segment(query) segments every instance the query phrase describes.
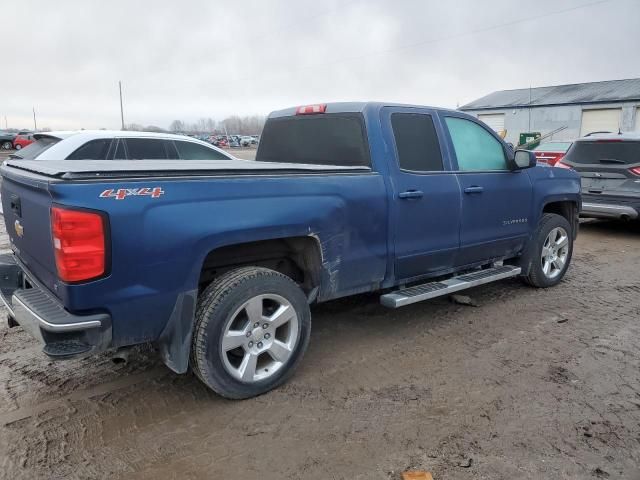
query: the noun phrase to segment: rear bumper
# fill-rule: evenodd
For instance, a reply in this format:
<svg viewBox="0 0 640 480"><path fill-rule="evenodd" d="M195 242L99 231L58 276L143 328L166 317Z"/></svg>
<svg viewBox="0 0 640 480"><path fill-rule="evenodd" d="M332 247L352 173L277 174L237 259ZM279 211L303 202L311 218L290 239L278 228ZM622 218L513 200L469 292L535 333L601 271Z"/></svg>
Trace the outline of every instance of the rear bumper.
<svg viewBox="0 0 640 480"><path fill-rule="evenodd" d="M619 195L612 192L607 194L593 194L583 193L582 198L582 209L579 216L594 218L634 220L640 218L640 197L637 195Z"/></svg>
<svg viewBox="0 0 640 480"><path fill-rule="evenodd" d="M580 215L584 217L599 218L628 219L630 220L638 218L639 214L638 210L634 206L626 205L619 205L607 203L599 203L585 202L583 201Z"/></svg>
<svg viewBox="0 0 640 480"><path fill-rule="evenodd" d="M53 358L69 358L88 355L105 350L110 347L112 338L111 317L105 313L86 315L77 315L69 313L59 301L37 282L12 254L0 255L0 298L8 310L11 317L42 344L44 353Z"/></svg>

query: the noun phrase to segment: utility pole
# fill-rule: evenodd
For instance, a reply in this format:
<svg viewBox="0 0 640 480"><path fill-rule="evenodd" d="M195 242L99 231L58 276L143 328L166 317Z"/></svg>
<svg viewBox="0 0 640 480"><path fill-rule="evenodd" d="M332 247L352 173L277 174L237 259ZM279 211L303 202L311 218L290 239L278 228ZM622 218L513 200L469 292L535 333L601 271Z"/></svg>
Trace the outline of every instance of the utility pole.
<svg viewBox="0 0 640 480"><path fill-rule="evenodd" d="M531 112L532 92L532 88L530 84L529 92L529 96L528 113L528 130L530 133L531 129Z"/></svg>
<svg viewBox="0 0 640 480"><path fill-rule="evenodd" d="M37 127L36 116L35 108L33 105L33 114L34 126L34 130L37 131Z"/></svg>
<svg viewBox="0 0 640 480"><path fill-rule="evenodd" d="M8 124L6 115L4 116L5 122L5 129L8 129Z"/></svg>
<svg viewBox="0 0 640 480"><path fill-rule="evenodd" d="M121 129L124 130L125 130L124 118L123 113L123 109L122 90L122 83L123 82L119 81L119 92L120 100L121 120Z"/></svg>

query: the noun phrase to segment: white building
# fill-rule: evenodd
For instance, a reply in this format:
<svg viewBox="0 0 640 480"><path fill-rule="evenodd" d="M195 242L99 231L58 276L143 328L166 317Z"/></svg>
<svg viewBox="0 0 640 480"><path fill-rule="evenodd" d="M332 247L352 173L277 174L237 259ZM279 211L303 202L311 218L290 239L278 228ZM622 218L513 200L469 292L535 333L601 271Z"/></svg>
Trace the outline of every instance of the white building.
<svg viewBox="0 0 640 480"><path fill-rule="evenodd" d="M572 140L592 132L601 131L617 132L640 131L640 79L631 79L499 91L492 93L459 108L461 110L476 116L497 131L506 130L506 140L515 144L521 132L540 132L544 134L565 126L568 127L552 137L556 140Z"/></svg>

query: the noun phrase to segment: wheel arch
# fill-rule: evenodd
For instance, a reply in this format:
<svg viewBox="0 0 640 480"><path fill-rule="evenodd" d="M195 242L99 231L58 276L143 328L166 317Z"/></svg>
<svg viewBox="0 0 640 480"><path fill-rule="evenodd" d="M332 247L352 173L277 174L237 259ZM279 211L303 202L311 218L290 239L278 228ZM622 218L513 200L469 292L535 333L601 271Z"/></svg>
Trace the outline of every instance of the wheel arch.
<svg viewBox="0 0 640 480"><path fill-rule="evenodd" d="M157 344L163 361L169 368L177 373L185 373L189 366L189 359L198 295L214 278L230 270L244 266L256 266L269 268L289 276L300 285L311 304L318 295L323 269L322 249L318 237L314 235L303 235L271 238L259 240L221 245L204 251L197 265L197 278L187 290L179 294L169 319L158 339Z"/></svg>
<svg viewBox="0 0 640 480"><path fill-rule="evenodd" d="M572 228L572 234L574 241L577 236L578 230L579 211L578 202L573 200L562 199L560 200L550 200L545 203L539 216L539 220L546 213L552 213L557 214L563 217L568 221Z"/></svg>
<svg viewBox="0 0 640 480"><path fill-rule="evenodd" d="M313 291L319 287L321 281L322 263L322 252L319 239L314 234L305 236L292 236L271 238L225 245L209 250L202 260L198 282L198 286L200 290L209 283L212 279L229 270L244 266L258 266L272 269L288 276L298 283L307 295L311 295Z"/></svg>

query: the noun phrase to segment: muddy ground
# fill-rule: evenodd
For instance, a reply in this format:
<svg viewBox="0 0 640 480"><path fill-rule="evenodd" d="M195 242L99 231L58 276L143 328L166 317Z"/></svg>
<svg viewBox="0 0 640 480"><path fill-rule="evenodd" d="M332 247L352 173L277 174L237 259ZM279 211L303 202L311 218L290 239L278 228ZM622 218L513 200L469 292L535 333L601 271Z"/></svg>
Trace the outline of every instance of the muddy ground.
<svg viewBox="0 0 640 480"><path fill-rule="evenodd" d="M107 357L51 363L22 329L0 325L0 476L12 479L68 478L185 479L396 479L404 468L431 470L435 479L570 479L603 478L640 479L640 226L599 222L582 225L572 266L563 284L551 290L535 290L512 279L468 291L479 307L461 306L444 298L392 311L380 306L375 295L361 296L314 307L312 341L300 369L287 385L261 397L244 401L226 401L210 392L191 375L175 375L164 367L150 348L137 349L126 364L115 364Z"/></svg>

